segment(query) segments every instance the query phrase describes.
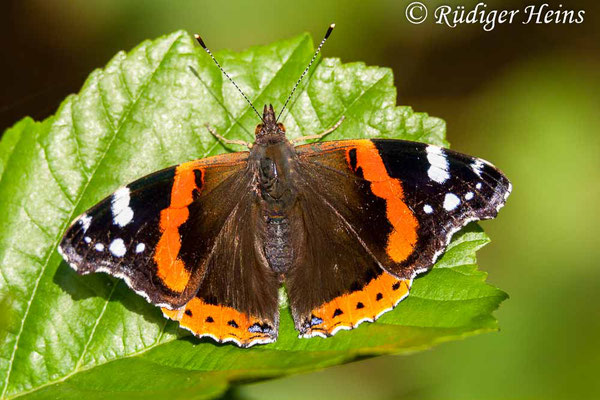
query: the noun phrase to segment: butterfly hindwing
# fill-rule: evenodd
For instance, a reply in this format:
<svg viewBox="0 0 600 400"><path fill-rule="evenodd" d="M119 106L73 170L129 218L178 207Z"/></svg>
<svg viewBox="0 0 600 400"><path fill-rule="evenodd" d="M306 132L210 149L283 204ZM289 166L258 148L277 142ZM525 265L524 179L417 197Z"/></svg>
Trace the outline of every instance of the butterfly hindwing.
<svg viewBox="0 0 600 400"><path fill-rule="evenodd" d="M310 185L302 185L303 195L291 217L301 222L293 225L292 235L294 244L293 248L297 250L294 264L285 275L286 287L296 326L302 337L334 335L339 329L349 329L365 321L373 321L385 310L393 308L408 292L410 280L403 281L389 274L382 269L377 260L366 248L351 226L337 214L335 208ZM320 184L334 184L326 179Z"/></svg>
<svg viewBox="0 0 600 400"><path fill-rule="evenodd" d="M235 223L250 228L254 223L250 204L247 199L252 178L246 169L248 153L236 153L186 163L151 174L119 189L75 220L64 236L59 248L68 263L81 274L105 272L125 280L130 287L154 304L164 307L164 311L174 317L183 309L182 326L188 319L187 308L198 310L218 306L230 307L229 315L238 315L230 325L242 326L244 321L255 321L248 313L261 311L258 320L261 334L267 332L271 337L276 329L277 312L270 306L268 312L258 307L256 297L248 294L242 286L228 286L226 292L215 286L215 270L228 277L243 269L259 279L264 277L261 273L266 265L254 260L261 260L260 256L253 257L255 237L251 229L233 229ZM220 324L227 324L232 320L223 321L217 316L206 315L215 320L205 333L203 327L195 323L188 328L198 335L212 334L218 329L220 340L230 338ZM234 259L226 256L241 250L231 247L231 242L241 243L250 257ZM264 292L270 292L271 303L277 299L277 286L265 285ZM269 327L263 319L270 321Z"/></svg>
<svg viewBox="0 0 600 400"><path fill-rule="evenodd" d="M407 295L413 277L418 273L429 269L446 247L453 233L471 221L494 218L510 192L510 184L502 173L485 161L435 146L396 140L350 140L297 146L302 193L313 193L301 198L303 212L297 214L324 240L305 240L304 256L291 270L286 281L297 326L303 335L332 334L338 329L354 327L364 320L372 320L391 308ZM301 296L296 288L310 288L312 296ZM326 235L328 227L337 233ZM318 261L318 267L307 260ZM342 245L352 243L346 250Z"/></svg>
<svg viewBox="0 0 600 400"><path fill-rule="evenodd" d="M262 235L265 231L264 221L259 214L259 206L249 187L240 187L246 179L239 179L229 185L228 189L234 193L241 192L243 196L236 200L236 205L223 225L214 243L214 250L208 260L202 281L195 297L187 305L177 312L162 310L166 315L173 319L179 320L182 326L195 332L201 332L200 336L209 336L220 342L232 341L245 348L258 343L268 343L276 340L279 316L278 301L278 290L279 284L277 276L267 263L262 245ZM192 204L190 208L190 221L202 220L203 207ZM200 225L194 223L189 232L189 237L195 240L203 233Z"/></svg>

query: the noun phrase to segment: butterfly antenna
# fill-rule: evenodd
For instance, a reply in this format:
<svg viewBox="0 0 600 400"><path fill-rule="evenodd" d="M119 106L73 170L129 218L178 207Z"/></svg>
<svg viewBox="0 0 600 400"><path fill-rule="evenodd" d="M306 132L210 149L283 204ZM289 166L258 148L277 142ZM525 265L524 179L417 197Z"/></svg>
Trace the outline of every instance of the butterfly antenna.
<svg viewBox="0 0 600 400"><path fill-rule="evenodd" d="M280 120L279 119L300 83L309 70L312 65L316 59L321 50L321 49L335 27L335 23L332 23L328 28L324 37L317 48L311 60L299 78L296 83L285 102L277 117L276 121Z"/></svg>
<svg viewBox="0 0 600 400"><path fill-rule="evenodd" d="M213 55L211 51L208 49L203 40L198 34L193 35L197 41L200 45L208 54L221 71L227 78L235 87L248 103L262 122L265 123L261 115L256 109L252 103L244 93L222 67Z"/></svg>

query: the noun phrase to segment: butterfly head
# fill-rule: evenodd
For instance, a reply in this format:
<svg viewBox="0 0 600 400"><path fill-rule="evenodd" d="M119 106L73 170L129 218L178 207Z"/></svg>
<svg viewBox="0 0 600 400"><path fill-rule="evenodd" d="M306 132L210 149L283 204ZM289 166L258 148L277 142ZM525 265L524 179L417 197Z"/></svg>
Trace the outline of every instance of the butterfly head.
<svg viewBox="0 0 600 400"><path fill-rule="evenodd" d="M272 105L265 105L263 112L262 123L257 125L255 132L255 140L256 144L263 145L279 143L285 141L285 126L281 123L277 122L274 110Z"/></svg>

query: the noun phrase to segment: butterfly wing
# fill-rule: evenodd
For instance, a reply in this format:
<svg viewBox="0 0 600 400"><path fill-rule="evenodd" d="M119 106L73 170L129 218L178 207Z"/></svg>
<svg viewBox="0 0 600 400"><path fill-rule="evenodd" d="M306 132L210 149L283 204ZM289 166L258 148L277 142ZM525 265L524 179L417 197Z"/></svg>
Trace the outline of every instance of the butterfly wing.
<svg viewBox="0 0 600 400"><path fill-rule="evenodd" d="M220 342L231 341L242 347L273 342L277 338L279 314L278 301L279 278L268 265L262 245L265 223L260 214L260 208L250 188L237 188L233 185L229 188L235 192L243 190L243 196L231 212L214 243L215 250L207 262L203 278L196 294L186 305L176 310L163 309L163 313L170 318L180 321L180 325L201 337L206 336ZM204 211L202 206L194 204L190 206L190 220L200 220ZM186 237L197 238L202 235L201 224L193 224L186 232Z"/></svg>
<svg viewBox="0 0 600 400"><path fill-rule="evenodd" d="M246 169L248 153L235 153L186 163L160 171L138 180L118 190L75 220L64 236L59 249L66 261L80 274L104 272L123 279L134 290L152 303L163 307L165 313L198 335L210 335L219 340L236 340L220 325L229 323L210 315L214 323L205 327L196 320L204 315L200 308L225 307L237 326L242 326L241 320L257 322L261 328L259 334L271 338L276 327L277 309L263 304L277 303L277 285L272 285L264 271L266 263L250 244L256 242L257 230L234 228L234 224L253 226L252 202L248 195L253 175ZM257 306L258 301L230 280L224 287L214 287L220 283L213 278L217 271L225 276L234 276L240 270L246 271L262 283L267 301L261 301L262 308ZM196 316L190 319L188 308L196 310ZM228 240L242 244L233 248ZM242 251L247 252L248 258L239 257ZM271 321L268 328L263 320Z"/></svg>
<svg viewBox="0 0 600 400"><path fill-rule="evenodd" d="M305 250L285 279L297 326L303 335L332 334L338 329L354 327L364 320L372 320L398 303L408 292L413 277L418 273L429 270L450 241L452 234L471 221L494 218L510 193L510 183L500 171L485 161L435 146L398 140L353 140L311 144L297 147L301 190L313 193L301 199L303 211L298 216L320 234L333 226L335 234L326 235L327 241L304 239ZM315 295L301 297L301 288ZM347 242L354 250L342 249Z"/></svg>
<svg viewBox="0 0 600 400"><path fill-rule="evenodd" d="M348 329L366 321L373 321L385 310L393 308L408 292L410 281L396 278L383 270L375 257L368 251L352 226L338 214L337 209L316 190L313 184L304 184L302 190L302 196L291 216L295 222L292 226L293 247L297 252L292 266L285 275L285 280L289 301L296 326L302 337L323 336L333 335L340 329ZM321 185L334 183L327 180L318 182Z"/></svg>

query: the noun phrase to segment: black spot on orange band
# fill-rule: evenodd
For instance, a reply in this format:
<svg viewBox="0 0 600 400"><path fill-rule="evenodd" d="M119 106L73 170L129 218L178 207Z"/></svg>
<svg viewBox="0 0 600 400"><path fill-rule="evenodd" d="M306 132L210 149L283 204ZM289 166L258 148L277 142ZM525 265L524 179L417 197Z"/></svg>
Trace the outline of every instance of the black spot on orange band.
<svg viewBox="0 0 600 400"><path fill-rule="evenodd" d="M182 308L175 310L162 309L164 315L179 322L181 326L189 330L197 336L209 336L218 341L222 342L233 340L242 347L257 343L265 343L273 341L276 337L275 327L270 323L238 311L230 307L208 304L198 297L195 297Z"/></svg>
<svg viewBox="0 0 600 400"><path fill-rule="evenodd" d="M227 322L228 325L235 328L239 328L239 327L235 320L231 320Z"/></svg>
<svg viewBox="0 0 600 400"><path fill-rule="evenodd" d="M410 280L400 280L386 272L384 272L364 286L362 290L352 292L335 298L312 311L309 327L303 334L310 335L317 333L325 335L332 335L339 327L353 328L363 321L373 321L383 313L394 308L397 303L407 295L410 287ZM391 289L398 283L398 290Z"/></svg>

